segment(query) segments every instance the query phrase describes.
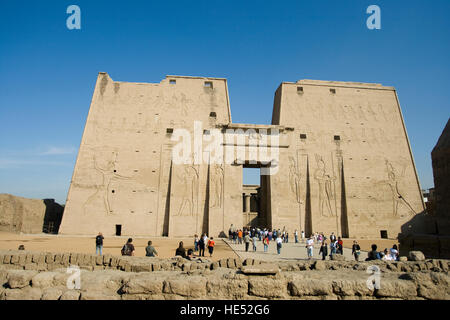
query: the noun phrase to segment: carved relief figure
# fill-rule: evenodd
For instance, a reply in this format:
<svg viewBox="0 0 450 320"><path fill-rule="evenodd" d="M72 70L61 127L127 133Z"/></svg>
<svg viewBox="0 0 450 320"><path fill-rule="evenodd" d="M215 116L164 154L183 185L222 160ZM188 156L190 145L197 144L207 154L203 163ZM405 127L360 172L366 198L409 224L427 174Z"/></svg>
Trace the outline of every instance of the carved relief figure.
<svg viewBox="0 0 450 320"><path fill-rule="evenodd" d="M96 157L94 153L94 169L102 175L102 181L101 185L97 188L96 192L87 199L83 206L83 210L86 215L87 213L87 209L90 204L100 197L105 205L105 209L107 214L111 214L111 208L109 198L110 194L109 189L110 189L110 185L113 181L128 180L130 179L130 177L122 176L115 172L115 166L118 153L114 151L104 167L101 167L98 163Z"/></svg>
<svg viewBox="0 0 450 320"><path fill-rule="evenodd" d="M316 156L317 169L315 170L314 177L318 182L319 186L319 211L321 215L327 217L334 216L331 205L331 201L334 197L332 190L332 182L335 178L326 173L326 167L324 162L321 156L317 155ZM325 205L325 210L323 209Z"/></svg>
<svg viewBox="0 0 450 320"><path fill-rule="evenodd" d="M223 197L223 184L224 180L223 165L215 165L214 167L214 171L212 175L211 184L212 190L211 194L212 198L212 203L211 207L214 208L220 208L222 207Z"/></svg>
<svg viewBox="0 0 450 320"><path fill-rule="evenodd" d="M198 186L198 181L199 175L198 170L192 165L184 167L184 171L181 177L182 185L184 186L183 191L181 204L177 215L180 216L184 215L193 216L195 215L196 206L197 202Z"/></svg>
<svg viewBox="0 0 450 320"><path fill-rule="evenodd" d="M295 197L297 203L301 203L300 188L300 175L297 163L293 157L289 157L289 182L291 190L294 193Z"/></svg>
<svg viewBox="0 0 450 320"><path fill-rule="evenodd" d="M396 174L396 172L392 164L387 160L385 160L387 170L388 178L387 182L390 188L392 193L393 205L393 215L398 217L398 210L400 204L405 205L408 209L410 215L415 214L414 210L412 208L402 195L399 190L399 179L403 176L403 172L400 176Z"/></svg>

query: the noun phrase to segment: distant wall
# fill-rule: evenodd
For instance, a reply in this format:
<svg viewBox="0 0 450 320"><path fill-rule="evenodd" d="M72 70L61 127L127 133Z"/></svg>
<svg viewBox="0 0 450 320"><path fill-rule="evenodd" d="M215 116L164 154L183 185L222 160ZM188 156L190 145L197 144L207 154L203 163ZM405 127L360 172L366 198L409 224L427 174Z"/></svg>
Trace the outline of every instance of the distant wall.
<svg viewBox="0 0 450 320"><path fill-rule="evenodd" d="M51 233L57 233L63 213L64 208L52 199L46 199L42 200L34 199L29 199L15 196L8 194L0 194L0 231L31 233L40 233L44 232Z"/></svg>

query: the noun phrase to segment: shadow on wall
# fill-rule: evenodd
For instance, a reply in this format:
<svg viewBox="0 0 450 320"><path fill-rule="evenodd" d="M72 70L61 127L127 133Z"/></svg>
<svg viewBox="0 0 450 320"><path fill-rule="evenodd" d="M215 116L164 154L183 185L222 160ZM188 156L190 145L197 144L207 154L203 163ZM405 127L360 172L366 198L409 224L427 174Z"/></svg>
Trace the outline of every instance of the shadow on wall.
<svg viewBox="0 0 450 320"><path fill-rule="evenodd" d="M45 211L42 231L45 233L56 234L58 233L59 229L62 219L64 210L64 206L61 205L55 202L54 199L43 199L45 206Z"/></svg>
<svg viewBox="0 0 450 320"><path fill-rule="evenodd" d="M397 236L400 244L400 255L408 256L409 251L422 251L426 258L450 259L450 235L438 234L439 226L438 219L425 211L416 215L401 227L401 233Z"/></svg>

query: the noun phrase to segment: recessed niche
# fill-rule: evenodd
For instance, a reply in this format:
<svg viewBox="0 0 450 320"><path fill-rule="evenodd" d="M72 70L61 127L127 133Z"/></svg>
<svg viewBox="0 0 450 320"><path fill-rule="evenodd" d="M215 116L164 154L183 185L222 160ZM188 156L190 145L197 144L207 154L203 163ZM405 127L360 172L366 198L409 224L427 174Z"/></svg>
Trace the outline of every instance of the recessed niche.
<svg viewBox="0 0 450 320"><path fill-rule="evenodd" d="M298 88L297 86L297 93L302 94L304 92L303 87L299 86Z"/></svg>
<svg viewBox="0 0 450 320"><path fill-rule="evenodd" d="M216 118L216 112L210 112L210 115L208 116L215 118Z"/></svg>
<svg viewBox="0 0 450 320"><path fill-rule="evenodd" d="M331 95L332 94L336 94L336 89L332 88L330 90Z"/></svg>
<svg viewBox="0 0 450 320"><path fill-rule="evenodd" d="M306 139L307 137L307 135L305 134L300 134L300 139Z"/></svg>
<svg viewBox="0 0 450 320"><path fill-rule="evenodd" d="M176 80L174 79L170 79L169 82L169 84L174 85L176 84Z"/></svg>
<svg viewBox="0 0 450 320"><path fill-rule="evenodd" d="M172 134L173 132L173 128L167 128L166 131L167 134Z"/></svg>
<svg viewBox="0 0 450 320"><path fill-rule="evenodd" d="M335 135L334 138L335 141L339 141L340 140L340 136L339 135Z"/></svg>
<svg viewBox="0 0 450 320"><path fill-rule="evenodd" d="M209 81L205 81L204 83L204 87L207 88L212 89L213 87L213 82Z"/></svg>

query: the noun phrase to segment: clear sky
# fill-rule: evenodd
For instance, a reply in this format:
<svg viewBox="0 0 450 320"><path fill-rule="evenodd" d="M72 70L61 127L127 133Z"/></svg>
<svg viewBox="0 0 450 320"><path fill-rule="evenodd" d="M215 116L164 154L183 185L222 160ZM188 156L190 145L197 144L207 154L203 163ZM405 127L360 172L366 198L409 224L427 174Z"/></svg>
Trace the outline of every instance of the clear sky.
<svg viewBox="0 0 450 320"><path fill-rule="evenodd" d="M113 80L135 82L160 82L167 74L225 77L228 81L233 122L268 124L271 120L274 93L280 82L308 79L382 83L397 89L422 188L433 187L433 180L430 153L450 115L449 65L450 39L450 0L421 1L309 0L283 1L224 0L170 1L80 1L20 1L0 0L0 192L34 198L54 198L61 203L65 202L98 71L108 72ZM366 8L373 3L381 7L381 30L368 30ZM68 30L66 8L74 3L81 8L81 30ZM247 182L254 183L256 175L249 175Z"/></svg>

